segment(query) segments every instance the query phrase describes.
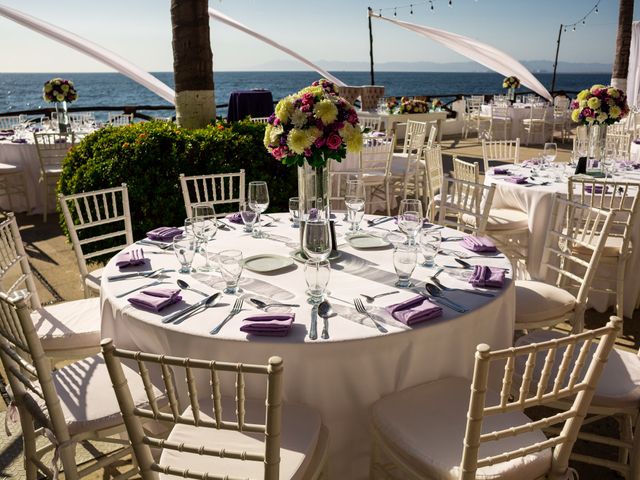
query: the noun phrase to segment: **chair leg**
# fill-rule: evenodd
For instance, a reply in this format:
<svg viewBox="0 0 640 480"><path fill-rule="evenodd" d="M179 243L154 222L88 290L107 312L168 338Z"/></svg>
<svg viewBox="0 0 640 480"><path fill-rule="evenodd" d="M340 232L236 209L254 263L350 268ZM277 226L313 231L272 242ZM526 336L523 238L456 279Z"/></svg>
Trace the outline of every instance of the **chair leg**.
<svg viewBox="0 0 640 480"><path fill-rule="evenodd" d="M49 185L49 180L45 175L44 180L44 203L43 222L45 223L47 222L48 208Z"/></svg>
<svg viewBox="0 0 640 480"><path fill-rule="evenodd" d="M390 213L390 186L388 180L385 185L385 190L386 206L387 216L388 216L392 215Z"/></svg>
<svg viewBox="0 0 640 480"><path fill-rule="evenodd" d="M74 479L78 478L76 460L76 443L71 443L62 447L59 447L60 457L63 466L65 477L69 479Z"/></svg>
<svg viewBox="0 0 640 480"><path fill-rule="evenodd" d="M622 257L620 257L617 265L616 292L616 313L619 318L624 319L624 287L625 265L625 259Z"/></svg>
<svg viewBox="0 0 640 480"><path fill-rule="evenodd" d="M633 430L632 419L629 415L625 414L615 415L619 428L620 436L620 440L631 443L633 439ZM618 462L624 465L628 463L630 451L626 448L620 448L618 451Z"/></svg>
<svg viewBox="0 0 640 480"><path fill-rule="evenodd" d="M32 460L36 457L36 450L37 452L35 433L32 419L26 411L20 411L24 452L24 462L25 476L27 480L37 480L38 474L38 468Z"/></svg>
<svg viewBox="0 0 640 480"><path fill-rule="evenodd" d="M23 193L25 197L25 200L27 208L27 214L31 213L32 208L30 203L29 194L29 190L27 186L27 180L25 172L23 171L21 175L22 179L23 189Z"/></svg>

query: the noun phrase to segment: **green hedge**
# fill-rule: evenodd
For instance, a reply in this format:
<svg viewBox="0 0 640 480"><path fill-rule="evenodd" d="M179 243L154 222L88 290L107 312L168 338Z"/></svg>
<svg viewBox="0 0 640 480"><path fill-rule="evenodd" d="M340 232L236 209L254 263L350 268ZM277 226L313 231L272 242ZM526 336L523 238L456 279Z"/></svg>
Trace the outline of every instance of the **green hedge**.
<svg viewBox="0 0 640 480"><path fill-rule="evenodd" d="M170 123L153 121L120 127L106 127L87 136L67 155L58 187L59 192L69 194L102 189L127 183L128 187L134 236L137 240L152 228L168 225L178 226L183 224L185 214L178 174L193 175L234 172L245 169L246 181L263 180L268 183L270 194L270 211L287 211L288 198L297 194L297 169L284 166L270 156L263 145L264 125L247 121L230 123L219 122L203 129L187 130ZM64 229L64 218L60 214L60 222Z"/></svg>

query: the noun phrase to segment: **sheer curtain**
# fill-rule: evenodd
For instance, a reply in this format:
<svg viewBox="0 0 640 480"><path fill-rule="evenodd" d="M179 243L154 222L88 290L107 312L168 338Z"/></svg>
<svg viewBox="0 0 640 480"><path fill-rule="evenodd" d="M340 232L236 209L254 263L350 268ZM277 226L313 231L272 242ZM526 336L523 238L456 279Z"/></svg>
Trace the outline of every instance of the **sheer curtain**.
<svg viewBox="0 0 640 480"><path fill-rule="evenodd" d="M632 34L629 59L627 83L627 97L630 108L640 103L640 21L635 21L632 25Z"/></svg>

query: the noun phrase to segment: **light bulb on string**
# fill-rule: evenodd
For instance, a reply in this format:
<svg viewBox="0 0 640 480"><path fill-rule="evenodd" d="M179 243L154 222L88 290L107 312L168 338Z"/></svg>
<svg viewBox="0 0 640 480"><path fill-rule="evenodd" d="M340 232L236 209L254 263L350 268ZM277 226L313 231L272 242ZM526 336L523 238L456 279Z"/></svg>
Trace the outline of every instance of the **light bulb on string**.
<svg viewBox="0 0 640 480"><path fill-rule="evenodd" d="M450 1L448 3L449 7L453 7L453 5L452 0L448 0Z"/></svg>
<svg viewBox="0 0 640 480"><path fill-rule="evenodd" d="M410 8L410 14L413 15L413 6L411 3Z"/></svg>
<svg viewBox="0 0 640 480"><path fill-rule="evenodd" d="M596 15L598 13L599 13L598 7L596 5L595 10Z"/></svg>
<svg viewBox="0 0 640 480"><path fill-rule="evenodd" d="M574 26L573 25L572 31L575 32L576 31L576 27Z"/></svg>
<svg viewBox="0 0 640 480"><path fill-rule="evenodd" d="M397 17L397 9L394 8L394 17Z"/></svg>
<svg viewBox="0 0 640 480"><path fill-rule="evenodd" d="M586 21L584 19L582 22L583 25L586 25Z"/></svg>

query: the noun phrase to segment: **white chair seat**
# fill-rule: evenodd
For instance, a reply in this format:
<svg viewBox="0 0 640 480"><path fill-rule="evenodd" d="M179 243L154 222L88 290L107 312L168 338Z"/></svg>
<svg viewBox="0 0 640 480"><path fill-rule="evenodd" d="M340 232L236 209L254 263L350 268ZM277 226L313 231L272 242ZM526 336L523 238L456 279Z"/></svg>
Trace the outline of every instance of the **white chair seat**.
<svg viewBox="0 0 640 480"><path fill-rule="evenodd" d="M85 278L85 283L89 289L95 292L99 293L100 289L102 273L105 267L102 267L97 269L90 272Z"/></svg>
<svg viewBox="0 0 640 480"><path fill-rule="evenodd" d="M35 325L36 331L42 342L43 347L47 352L64 351L94 347L98 349L101 337L100 330L101 326L100 299L96 297L87 299L58 303L38 309L31 314Z"/></svg>
<svg viewBox="0 0 640 480"><path fill-rule="evenodd" d="M614 237L608 236L606 240L602 255L605 257L619 257L621 250L623 241L623 237ZM574 249L574 253L582 255L590 255L593 251L584 246L578 246ZM600 238L597 235L596 238Z"/></svg>
<svg viewBox="0 0 640 480"><path fill-rule="evenodd" d="M504 208L492 208L488 216L486 230L489 231L499 231L528 230L528 216L526 213L516 209ZM476 218L475 216L468 214L463 214L463 220L471 226L475 226Z"/></svg>
<svg viewBox="0 0 640 480"><path fill-rule="evenodd" d="M319 413L308 406L282 404L280 479L301 479L312 461L314 452L319 441L322 425ZM194 472L210 472L220 476L229 475L235 478L264 478L264 468L263 463L206 456L165 449L161 455L160 464L180 469L188 469ZM168 441L196 445L207 445L211 448L224 448L255 453L264 453L264 436L260 434L246 433L230 430L213 431L209 429L177 424L169 434ZM264 423L265 413L264 400L246 399L245 404L246 411L245 422L250 423ZM235 400L228 397L222 397L222 420L236 422L235 407ZM210 401L201 400L201 418L210 420L214 417ZM159 479L182 479L182 477L161 474ZM184 412L189 415L191 406Z"/></svg>
<svg viewBox="0 0 640 480"><path fill-rule="evenodd" d="M52 372L52 379L60 400L63 413L71 436L83 432L102 430L123 424L120 410L104 360L100 354L78 361ZM139 373L122 362L122 366L136 406L146 405L148 401ZM166 397L154 386L154 395L158 400L159 407L167 404ZM46 413L46 406L43 400L38 397L36 402L42 411Z"/></svg>
<svg viewBox="0 0 640 480"><path fill-rule="evenodd" d="M516 280L515 284L516 288L516 329L518 329L518 324L525 324L545 321L560 317L567 313L571 312L576 306L576 298L564 289L542 282L531 280Z"/></svg>
<svg viewBox="0 0 640 480"><path fill-rule="evenodd" d="M22 171L22 170L21 166L4 163L0 163L0 174L10 174L17 173Z"/></svg>
<svg viewBox="0 0 640 480"><path fill-rule="evenodd" d="M374 404L371 411L373 427L386 443L398 447L392 450L425 477L443 480L458 480L460 471L459 466L462 454L471 383L465 379L452 377L423 384L385 397ZM547 449L541 452L479 469L476 478L509 480L532 479L544 476L551 464L551 451ZM521 436L481 444L479 457L499 454L545 440L544 434L537 430ZM514 413L486 416L483 421L483 433L527 423L531 420L519 411ZM497 395L489 390L487 394L487 405L495 404Z"/></svg>
<svg viewBox="0 0 640 480"><path fill-rule="evenodd" d="M595 406L627 409L640 407L640 359L636 353L614 348L610 354L601 377L596 387L592 405ZM515 346L517 346L546 341L565 337L561 332L546 330L537 330L518 339ZM533 374L533 385L535 385L540 377L542 362L538 362ZM588 364L591 360L591 356L595 353L596 346L594 343L591 348L589 357L584 361ZM557 375L559 362L555 362L551 378ZM516 372L524 371L524 365L516 364ZM574 355L570 369L576 360Z"/></svg>

